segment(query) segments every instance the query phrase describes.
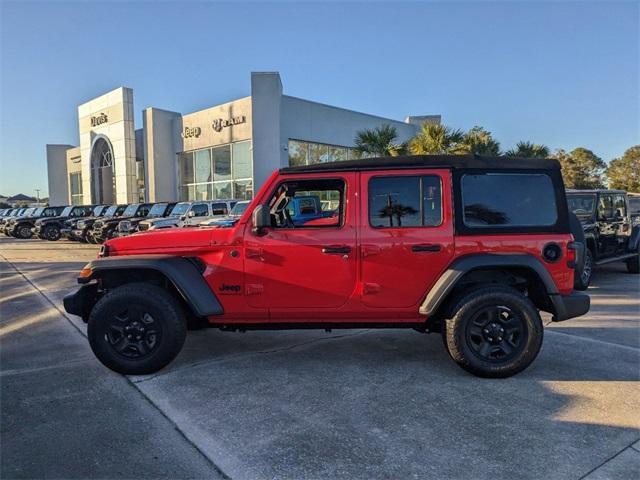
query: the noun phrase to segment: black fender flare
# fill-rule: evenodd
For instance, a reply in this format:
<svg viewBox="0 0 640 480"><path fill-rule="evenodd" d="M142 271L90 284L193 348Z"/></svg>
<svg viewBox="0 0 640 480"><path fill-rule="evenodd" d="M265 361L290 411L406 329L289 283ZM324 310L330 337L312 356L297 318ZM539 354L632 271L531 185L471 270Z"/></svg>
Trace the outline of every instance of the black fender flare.
<svg viewBox="0 0 640 480"><path fill-rule="evenodd" d="M177 290L196 315L200 317L215 315L222 315L224 312L221 304L201 273L196 263L188 258L171 255L132 255L126 256L106 257L95 259L83 268L92 270L89 277L80 277L77 282L85 284L94 279L100 277L101 273L109 271L123 271L137 269L153 270L159 272L172 282Z"/></svg>
<svg viewBox="0 0 640 480"><path fill-rule="evenodd" d="M472 254L456 260L444 271L426 296L419 309L419 314L430 316L434 314L462 277L470 271L482 268L516 267L530 269L540 278L546 290L556 311L560 308L555 300L559 300L560 294L556 285L551 276L540 260L530 255L522 254L511 254L507 255L493 254Z"/></svg>

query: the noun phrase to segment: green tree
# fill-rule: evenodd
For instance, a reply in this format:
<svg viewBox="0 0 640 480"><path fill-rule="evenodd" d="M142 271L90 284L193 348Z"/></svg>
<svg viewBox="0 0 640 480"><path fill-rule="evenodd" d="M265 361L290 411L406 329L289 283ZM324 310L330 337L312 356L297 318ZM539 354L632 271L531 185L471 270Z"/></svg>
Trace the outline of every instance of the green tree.
<svg viewBox="0 0 640 480"><path fill-rule="evenodd" d="M397 156L406 152L406 145L401 143L396 143L397 136L397 132L396 128L387 124L373 129L368 129L357 132L356 137L354 140L356 150L363 154L375 156Z"/></svg>
<svg viewBox="0 0 640 480"><path fill-rule="evenodd" d="M465 148L463 144L464 135L462 131L458 129L453 129L444 125L424 122L420 131L414 138L409 141L408 148L409 152L416 155L437 154L461 154L465 153Z"/></svg>
<svg viewBox="0 0 640 480"><path fill-rule="evenodd" d="M500 155L500 143L492 137L492 133L479 126L475 126L465 133L461 142L461 147L466 153L484 155Z"/></svg>
<svg viewBox="0 0 640 480"><path fill-rule="evenodd" d="M609 187L612 188L625 190L631 192L640 192L640 145L636 145L626 150L621 158L618 158L611 161L607 170L607 176L609 179Z"/></svg>
<svg viewBox="0 0 640 480"><path fill-rule="evenodd" d="M568 153L561 149L556 152L554 156L560 162L562 169L562 174L565 185L570 188L585 189L604 188L603 175L606 168L605 162L591 151L581 147L579 147Z"/></svg>
<svg viewBox="0 0 640 480"><path fill-rule="evenodd" d="M525 141L521 141L516 144L516 147L505 152L505 155L509 157L534 158L547 158L550 153L548 146L537 144Z"/></svg>

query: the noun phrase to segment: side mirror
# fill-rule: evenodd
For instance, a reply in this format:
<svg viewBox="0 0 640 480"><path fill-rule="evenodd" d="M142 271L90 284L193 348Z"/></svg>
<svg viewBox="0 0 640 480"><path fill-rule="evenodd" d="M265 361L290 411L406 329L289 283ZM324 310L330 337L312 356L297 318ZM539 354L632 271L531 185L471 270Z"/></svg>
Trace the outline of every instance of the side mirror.
<svg viewBox="0 0 640 480"><path fill-rule="evenodd" d="M191 210L190 210L187 215L189 216L187 217L194 217L195 215L195 211Z"/></svg>
<svg viewBox="0 0 640 480"><path fill-rule="evenodd" d="M265 229L271 226L271 218L268 206L258 205L254 210L252 214L252 219L253 227L252 232L256 235L265 235Z"/></svg>

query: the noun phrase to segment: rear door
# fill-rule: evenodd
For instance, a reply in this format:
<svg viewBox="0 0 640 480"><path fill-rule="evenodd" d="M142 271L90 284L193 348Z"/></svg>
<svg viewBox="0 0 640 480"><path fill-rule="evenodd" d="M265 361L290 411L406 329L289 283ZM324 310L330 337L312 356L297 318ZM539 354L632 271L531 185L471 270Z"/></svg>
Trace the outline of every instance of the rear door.
<svg viewBox="0 0 640 480"><path fill-rule="evenodd" d="M615 244L616 253L621 254L626 253L627 247L631 232L631 226L627 209L626 195L622 193L618 193L613 196L614 218L616 233L616 246Z"/></svg>
<svg viewBox="0 0 640 480"><path fill-rule="evenodd" d="M453 255L454 248L451 189L451 173L447 169L412 171L400 171L371 173L363 172L361 176L361 254L362 302L367 306L381 308L396 308L417 307L425 295L449 263Z"/></svg>

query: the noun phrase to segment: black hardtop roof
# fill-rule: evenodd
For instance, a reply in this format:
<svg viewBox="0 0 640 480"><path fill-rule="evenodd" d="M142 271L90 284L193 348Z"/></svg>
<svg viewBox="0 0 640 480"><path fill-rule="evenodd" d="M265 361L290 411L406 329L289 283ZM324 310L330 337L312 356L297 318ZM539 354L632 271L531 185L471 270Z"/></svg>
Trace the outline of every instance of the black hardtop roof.
<svg viewBox="0 0 640 480"><path fill-rule="evenodd" d="M388 169L435 168L478 169L523 169L560 170L560 163L554 159L526 158L499 156L461 155L415 155L413 156L379 157L353 160L330 162L309 165L281 168L279 172L285 174L292 173L350 171Z"/></svg>
<svg viewBox="0 0 640 480"><path fill-rule="evenodd" d="M566 189L566 194L588 194L607 193L611 193L626 194L627 192L623 190L615 189Z"/></svg>

